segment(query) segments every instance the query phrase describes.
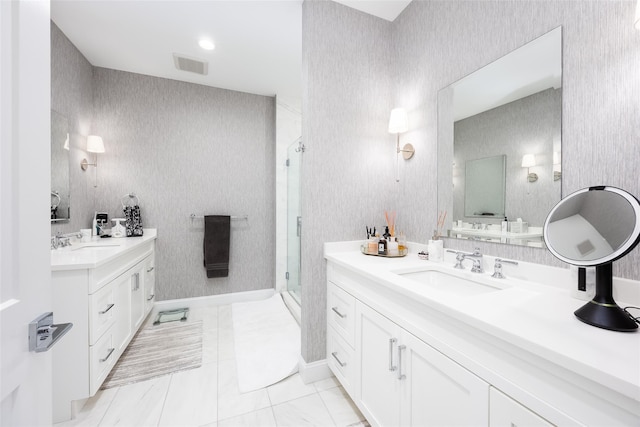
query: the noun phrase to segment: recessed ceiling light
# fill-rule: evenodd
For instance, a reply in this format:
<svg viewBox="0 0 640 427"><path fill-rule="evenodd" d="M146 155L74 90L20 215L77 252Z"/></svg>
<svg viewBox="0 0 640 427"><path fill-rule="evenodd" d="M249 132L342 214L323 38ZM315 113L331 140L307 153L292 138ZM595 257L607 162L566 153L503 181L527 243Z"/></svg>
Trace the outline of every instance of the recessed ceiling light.
<svg viewBox="0 0 640 427"><path fill-rule="evenodd" d="M214 50L215 46L213 42L211 40L207 39L200 39L199 41L199 45L202 49L209 50Z"/></svg>

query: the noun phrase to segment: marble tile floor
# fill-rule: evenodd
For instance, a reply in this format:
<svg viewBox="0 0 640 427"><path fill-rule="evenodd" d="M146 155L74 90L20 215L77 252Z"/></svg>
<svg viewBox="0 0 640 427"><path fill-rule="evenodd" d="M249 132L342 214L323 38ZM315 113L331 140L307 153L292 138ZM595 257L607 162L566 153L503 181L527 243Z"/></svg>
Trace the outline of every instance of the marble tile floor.
<svg viewBox="0 0 640 427"><path fill-rule="evenodd" d="M328 379L305 385L298 373L270 387L242 394L238 390L234 354L233 329L230 305L223 306L191 309L188 321L203 320L203 362L201 367L137 383L100 391L86 403L75 419L54 425L57 427L86 426L118 426L131 427L154 426L182 427L199 426L213 427L268 426L313 426L368 427L369 425L335 378Z"/></svg>

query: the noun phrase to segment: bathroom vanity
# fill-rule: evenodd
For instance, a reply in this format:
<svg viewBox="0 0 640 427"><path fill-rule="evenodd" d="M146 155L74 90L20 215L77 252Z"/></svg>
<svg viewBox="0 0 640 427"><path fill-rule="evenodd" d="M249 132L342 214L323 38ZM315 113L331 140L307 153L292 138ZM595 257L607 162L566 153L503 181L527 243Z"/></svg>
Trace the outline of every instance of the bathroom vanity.
<svg viewBox="0 0 640 427"><path fill-rule="evenodd" d="M485 255L483 261L486 273L472 273L468 263L465 270L454 270L455 254L446 253L444 262L422 261L415 254L425 247L409 243L410 254L403 258L378 258L361 255L359 242L325 243L325 257L327 261L327 360L330 368L372 426L412 425L417 426L461 425L488 426L532 425L640 425L640 334L615 332L592 327L577 320L573 312L585 302L571 297L569 287L572 282L569 270L521 262L518 266L504 266L505 279L491 278L495 258ZM637 305L640 294L640 283L616 278L618 300Z"/></svg>
<svg viewBox="0 0 640 427"><path fill-rule="evenodd" d="M53 350L53 421L58 422L71 419L74 410L72 402L87 399L95 394L153 307L155 292L155 229L145 229L142 237L101 239L97 238L85 243L75 242L70 246L52 250L51 263L53 294L53 311L58 319L73 323L73 328Z"/></svg>

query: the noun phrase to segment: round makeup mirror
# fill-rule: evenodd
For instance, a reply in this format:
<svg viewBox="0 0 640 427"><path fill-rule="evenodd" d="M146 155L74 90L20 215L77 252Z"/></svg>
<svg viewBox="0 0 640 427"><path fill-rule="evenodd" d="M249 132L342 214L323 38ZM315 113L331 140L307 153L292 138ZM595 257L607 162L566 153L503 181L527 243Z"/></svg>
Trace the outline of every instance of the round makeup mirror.
<svg viewBox="0 0 640 427"><path fill-rule="evenodd" d="M553 255L565 262L578 266L596 266L596 292L593 299L574 313L578 319L593 326L616 331L632 332L638 329L637 322L614 302L612 291L612 262L626 255L640 242L640 203L632 194L614 187L600 186L583 189L571 194L559 202L551 211L545 221L543 232L545 243Z"/></svg>

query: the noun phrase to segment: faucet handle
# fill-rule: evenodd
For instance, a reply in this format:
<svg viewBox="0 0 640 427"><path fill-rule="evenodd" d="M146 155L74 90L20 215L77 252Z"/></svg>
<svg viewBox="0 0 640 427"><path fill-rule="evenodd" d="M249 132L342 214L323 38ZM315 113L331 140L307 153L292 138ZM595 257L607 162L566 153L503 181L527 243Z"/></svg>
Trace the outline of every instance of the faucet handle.
<svg viewBox="0 0 640 427"><path fill-rule="evenodd" d="M502 273L502 264L505 263L514 265L518 265L518 262L509 260L505 260L500 258L496 258L495 261L494 268L494 272L492 275L493 278L504 279L505 277Z"/></svg>
<svg viewBox="0 0 640 427"><path fill-rule="evenodd" d="M482 255L481 251L479 247L475 247L477 248L474 248L473 256L478 257L482 257Z"/></svg>

